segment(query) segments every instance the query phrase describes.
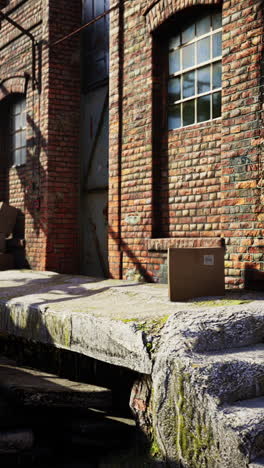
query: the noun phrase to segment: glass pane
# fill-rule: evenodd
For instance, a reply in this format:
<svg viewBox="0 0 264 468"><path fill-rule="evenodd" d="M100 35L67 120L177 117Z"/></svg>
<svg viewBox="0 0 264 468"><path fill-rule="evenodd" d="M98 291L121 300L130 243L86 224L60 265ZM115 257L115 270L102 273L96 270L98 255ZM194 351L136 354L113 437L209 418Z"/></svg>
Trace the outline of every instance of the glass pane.
<svg viewBox="0 0 264 468"><path fill-rule="evenodd" d="M195 73L193 70L192 72L186 73L183 76L183 98L191 97L191 96L195 94Z"/></svg>
<svg viewBox="0 0 264 468"><path fill-rule="evenodd" d="M13 130L15 131L21 128L21 114L19 114L15 116L14 119L14 125Z"/></svg>
<svg viewBox="0 0 264 468"><path fill-rule="evenodd" d="M21 133L21 146L25 146L26 144L26 130L23 130Z"/></svg>
<svg viewBox="0 0 264 468"><path fill-rule="evenodd" d="M22 117L22 128L25 128L26 126L26 112L23 112Z"/></svg>
<svg viewBox="0 0 264 468"><path fill-rule="evenodd" d="M13 111L14 115L19 114L21 111L21 106L20 101L14 104L14 109Z"/></svg>
<svg viewBox="0 0 264 468"><path fill-rule="evenodd" d="M169 42L169 48L170 50L179 46L180 46L180 35L178 35L176 36L171 38Z"/></svg>
<svg viewBox="0 0 264 468"><path fill-rule="evenodd" d="M206 61L210 60L210 37L205 37L207 38L202 39L197 42L197 62L198 64L203 62Z"/></svg>
<svg viewBox="0 0 264 468"><path fill-rule="evenodd" d="M221 62L218 62L213 64L213 89L219 88L221 87L222 77L222 66Z"/></svg>
<svg viewBox="0 0 264 468"><path fill-rule="evenodd" d="M179 71L180 69L180 50L175 50L177 51L170 52L169 55L169 74L173 74Z"/></svg>
<svg viewBox="0 0 264 468"><path fill-rule="evenodd" d="M24 98L21 102L21 112L25 112L26 104L26 102Z"/></svg>
<svg viewBox="0 0 264 468"><path fill-rule="evenodd" d="M193 100L183 103L183 126L190 125L194 123L195 119L195 115L194 100Z"/></svg>
<svg viewBox="0 0 264 468"><path fill-rule="evenodd" d="M217 33L212 36L213 42L213 57L221 56L222 52L222 33L220 32L218 33Z"/></svg>
<svg viewBox="0 0 264 468"><path fill-rule="evenodd" d="M17 132L16 134L15 132L14 139L14 146L15 148L19 148L21 145L21 132Z"/></svg>
<svg viewBox="0 0 264 468"><path fill-rule="evenodd" d="M26 147L23 147L21 150L21 164L25 164L26 162Z"/></svg>
<svg viewBox="0 0 264 468"><path fill-rule="evenodd" d="M210 16L207 16L197 21L196 26L196 36L200 36L209 32L210 30L211 23L210 19L211 20Z"/></svg>
<svg viewBox="0 0 264 468"><path fill-rule="evenodd" d="M210 95L206 95L208 96L203 96L197 99L197 121L200 122L208 120L210 120Z"/></svg>
<svg viewBox="0 0 264 468"><path fill-rule="evenodd" d="M194 66L195 62L195 55L194 48L194 44L190 44L190 45L183 47L182 52L183 67L184 69L187 68Z"/></svg>
<svg viewBox="0 0 264 468"><path fill-rule="evenodd" d="M213 118L216 118L221 116L221 92L217 92L212 95L213 103Z"/></svg>
<svg viewBox="0 0 264 468"><path fill-rule="evenodd" d="M181 120L180 103L179 105L169 108L168 115L168 128L169 130L174 129L181 127Z"/></svg>
<svg viewBox="0 0 264 468"><path fill-rule="evenodd" d="M170 104L173 103L178 100L181 99L180 78L181 77L177 77L177 78L170 79L168 83L168 100Z"/></svg>
<svg viewBox="0 0 264 468"><path fill-rule="evenodd" d="M15 150L13 154L14 156L13 164L16 165L20 165L20 158L21 150L19 149L17 150Z"/></svg>
<svg viewBox="0 0 264 468"><path fill-rule="evenodd" d="M197 72L198 78L198 94L203 93L210 91L210 66L206 66L206 67L199 68Z"/></svg>
<svg viewBox="0 0 264 468"><path fill-rule="evenodd" d="M221 13L214 13L212 16L212 24L213 30L220 28L222 25L222 17Z"/></svg>
<svg viewBox="0 0 264 468"><path fill-rule="evenodd" d="M182 31L182 42L183 44L192 40L195 36L195 25L193 24L189 26Z"/></svg>

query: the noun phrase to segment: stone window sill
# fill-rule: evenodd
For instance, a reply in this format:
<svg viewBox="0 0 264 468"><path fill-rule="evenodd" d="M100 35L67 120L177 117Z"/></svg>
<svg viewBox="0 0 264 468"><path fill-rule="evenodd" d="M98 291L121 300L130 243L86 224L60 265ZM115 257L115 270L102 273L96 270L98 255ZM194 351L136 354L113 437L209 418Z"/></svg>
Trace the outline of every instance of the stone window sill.
<svg viewBox="0 0 264 468"><path fill-rule="evenodd" d="M167 251L169 247L174 248L218 248L224 246L224 238L200 238L196 238L154 238L146 240L147 248L148 251Z"/></svg>

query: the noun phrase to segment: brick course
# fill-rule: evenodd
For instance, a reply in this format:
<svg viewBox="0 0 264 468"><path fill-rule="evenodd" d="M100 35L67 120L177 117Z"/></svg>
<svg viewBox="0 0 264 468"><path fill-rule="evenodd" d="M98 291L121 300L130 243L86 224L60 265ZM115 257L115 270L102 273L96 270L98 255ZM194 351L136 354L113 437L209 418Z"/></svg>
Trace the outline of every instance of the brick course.
<svg viewBox="0 0 264 468"><path fill-rule="evenodd" d="M242 287L249 284L247 278L253 272L264 272L263 239L263 60L263 4L257 0L224 1L178 0L132 1L125 1L111 15L110 118L110 173L109 232L110 270L113 277L131 277L132 272L149 280L159 281L163 273L166 256L164 252L169 245L184 245L184 239L190 239L190 245L195 245L194 239L205 239L204 246L208 245L208 239L224 239L226 246L226 287ZM222 5L223 29L223 74L222 117L214 121L170 131L166 131L166 91L164 94L164 75L162 71L167 52L160 42L173 16L188 13L190 17L206 6Z"/></svg>
<svg viewBox="0 0 264 468"><path fill-rule="evenodd" d="M32 46L29 38L3 19L1 23L0 48L1 52L0 75L1 79L0 94L0 110L3 115L6 98L14 93L24 93L26 97L27 123L27 161L25 165L16 167L8 167L6 150L1 146L1 160L4 166L0 183L0 196L21 210L25 216L26 257L30 267L40 269L48 269L64 272L77 272L79 259L78 237L79 233L78 219L79 191L79 129L80 85L79 36L56 47L49 47L55 40L65 35L81 23L81 2L77 1L70 4L64 0L11 0L2 11L8 14L23 27L31 32L38 44L36 67L36 75L40 82L41 89L34 89L32 81Z"/></svg>

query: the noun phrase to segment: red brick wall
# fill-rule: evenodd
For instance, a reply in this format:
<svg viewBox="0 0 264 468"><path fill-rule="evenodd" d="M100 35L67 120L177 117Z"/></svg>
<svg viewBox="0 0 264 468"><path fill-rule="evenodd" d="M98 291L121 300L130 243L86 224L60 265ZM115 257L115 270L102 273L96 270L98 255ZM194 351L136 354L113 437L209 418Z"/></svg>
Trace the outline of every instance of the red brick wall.
<svg viewBox="0 0 264 468"><path fill-rule="evenodd" d="M240 285L252 277L261 278L260 272L264 273L264 243L263 238L264 214L263 195L264 191L263 180L263 75L263 2L246 0L238 2L234 1L223 4L224 29L223 64L222 133L222 145L221 149L222 169L221 187L222 207L222 228L227 244L226 280L228 284Z"/></svg>
<svg viewBox="0 0 264 468"><path fill-rule="evenodd" d="M262 125L263 102L260 89L260 63L263 58L263 19L261 13L261 2L255 0L223 1L223 88L222 119L167 132L164 123L164 111L155 104L158 95L166 106L162 89L160 74L156 66L156 35L170 17L187 7L221 3L218 1L197 1L165 0L152 2L123 2L121 7L111 14L110 127L109 257L111 276L133 277L141 275L148 279L158 281L166 275L166 248L170 245L195 245L195 239L201 239L202 245L219 244L221 237L225 238L227 246L226 263L226 285L244 286L247 267L263 271L263 249L257 247L263 240L263 189L257 188L260 183L260 160L263 155ZM250 166L240 158L250 153ZM189 239L188 244L182 244L183 239ZM155 237L163 238L155 243Z"/></svg>
<svg viewBox="0 0 264 468"><path fill-rule="evenodd" d="M27 124L27 162L23 167L11 167L4 183L8 186L7 201L21 210L25 216L25 233L27 261L32 268L53 270L65 272L74 272L78 270L79 254L78 245L79 147L79 94L80 88L79 37L77 36L56 47L48 47L53 41L67 34L81 24L81 1L71 3L61 0L11 0L3 11L9 13L10 17L26 29L30 29L41 51L36 57L36 75L40 82L41 89L32 87L32 64L31 41L3 19L0 39L1 55L0 76L3 81L0 90L0 99L4 101L5 96L17 92L26 92ZM25 75L29 78L26 87L19 89L19 81ZM1 160L6 157L2 149Z"/></svg>

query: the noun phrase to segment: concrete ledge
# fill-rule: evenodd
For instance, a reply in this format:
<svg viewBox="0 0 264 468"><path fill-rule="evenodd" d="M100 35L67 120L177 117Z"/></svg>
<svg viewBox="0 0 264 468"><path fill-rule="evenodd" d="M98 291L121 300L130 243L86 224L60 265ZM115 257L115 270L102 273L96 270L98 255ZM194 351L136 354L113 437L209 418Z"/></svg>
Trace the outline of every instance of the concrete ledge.
<svg viewBox="0 0 264 468"><path fill-rule="evenodd" d="M224 238L167 238L153 239L155 238L146 240L148 250L157 251L165 251L169 248L216 248L224 246Z"/></svg>

